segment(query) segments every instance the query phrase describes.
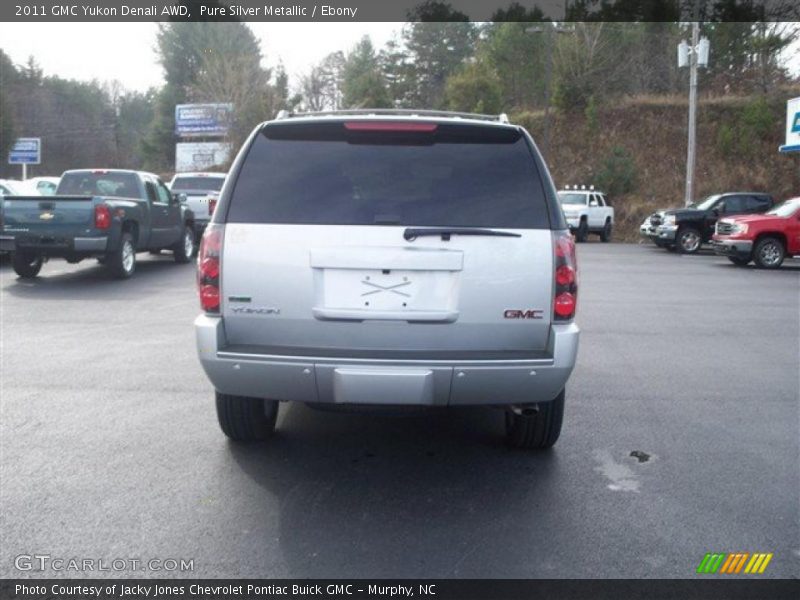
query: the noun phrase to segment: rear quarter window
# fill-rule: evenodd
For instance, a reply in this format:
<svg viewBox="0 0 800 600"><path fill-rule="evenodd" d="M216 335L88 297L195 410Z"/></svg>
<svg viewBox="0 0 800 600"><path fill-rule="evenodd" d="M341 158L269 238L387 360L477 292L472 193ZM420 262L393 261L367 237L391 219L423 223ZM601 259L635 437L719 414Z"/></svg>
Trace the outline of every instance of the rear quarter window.
<svg viewBox="0 0 800 600"><path fill-rule="evenodd" d="M549 229L550 224L542 179L525 137L517 129L480 126L441 124L432 132L347 131L342 121L302 124L270 124L257 134L239 171L229 204L227 222L247 223L440 226Z"/></svg>

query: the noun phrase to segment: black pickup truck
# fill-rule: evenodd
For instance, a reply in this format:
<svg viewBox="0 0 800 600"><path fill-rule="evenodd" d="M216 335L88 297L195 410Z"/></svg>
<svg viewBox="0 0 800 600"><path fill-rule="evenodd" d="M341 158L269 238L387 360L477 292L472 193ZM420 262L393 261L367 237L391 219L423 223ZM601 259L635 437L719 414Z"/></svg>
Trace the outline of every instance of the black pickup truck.
<svg viewBox="0 0 800 600"><path fill-rule="evenodd" d="M667 210L650 216L650 237L659 246L686 254L692 254L699 251L703 243L708 243L713 235L716 223L719 218L727 216L763 213L772 208L774 204L773 198L768 194L757 192L735 192L709 196L701 202L682 209Z"/></svg>
<svg viewBox="0 0 800 600"><path fill-rule="evenodd" d="M3 199L0 215L0 250L11 251L14 271L23 279L37 276L44 262L52 258L64 258L72 264L94 256L117 278L128 278L135 272L137 252L171 250L178 263L189 263L194 253L194 214L185 204L185 197L173 194L158 177L150 173L116 169L70 170L63 174L54 196L8 196Z"/></svg>

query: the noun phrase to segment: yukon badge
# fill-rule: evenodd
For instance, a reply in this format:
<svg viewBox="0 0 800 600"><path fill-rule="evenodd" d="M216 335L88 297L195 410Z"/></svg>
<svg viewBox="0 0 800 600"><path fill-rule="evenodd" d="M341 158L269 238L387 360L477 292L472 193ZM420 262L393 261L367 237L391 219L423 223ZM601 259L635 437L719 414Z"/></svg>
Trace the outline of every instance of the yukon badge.
<svg viewBox="0 0 800 600"><path fill-rule="evenodd" d="M542 319L544 315L544 311L539 309L529 309L525 310L515 309L508 309L504 311L503 316L506 319Z"/></svg>
<svg viewBox="0 0 800 600"><path fill-rule="evenodd" d="M40 220L51 220L54 218L54 214L50 212L44 212L39 215Z"/></svg>

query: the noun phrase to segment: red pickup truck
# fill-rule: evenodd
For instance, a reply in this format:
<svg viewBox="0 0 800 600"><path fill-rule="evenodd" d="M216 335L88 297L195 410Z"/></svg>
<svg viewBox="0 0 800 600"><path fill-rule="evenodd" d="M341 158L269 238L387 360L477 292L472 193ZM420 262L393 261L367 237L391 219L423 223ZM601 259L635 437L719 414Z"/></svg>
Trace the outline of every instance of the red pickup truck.
<svg viewBox="0 0 800 600"><path fill-rule="evenodd" d="M786 257L796 256L800 255L800 196L786 201L776 206L764 214L746 215L721 219L717 222L712 244L716 253L728 257L730 261L739 266L746 266L751 260L761 268L779 268Z"/></svg>

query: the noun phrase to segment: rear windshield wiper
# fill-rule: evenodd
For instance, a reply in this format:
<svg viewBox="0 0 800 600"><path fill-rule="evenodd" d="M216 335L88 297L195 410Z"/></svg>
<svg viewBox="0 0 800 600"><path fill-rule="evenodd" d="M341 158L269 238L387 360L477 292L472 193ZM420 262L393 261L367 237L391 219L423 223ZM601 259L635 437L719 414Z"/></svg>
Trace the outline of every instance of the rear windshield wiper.
<svg viewBox="0 0 800 600"><path fill-rule="evenodd" d="M404 232L403 236L406 241L412 241L418 237L425 236L435 236L440 235L442 240L446 241L450 240L451 235L491 236L504 237L521 237L520 234L490 229L473 228L463 227L449 227L447 228L406 228Z"/></svg>

